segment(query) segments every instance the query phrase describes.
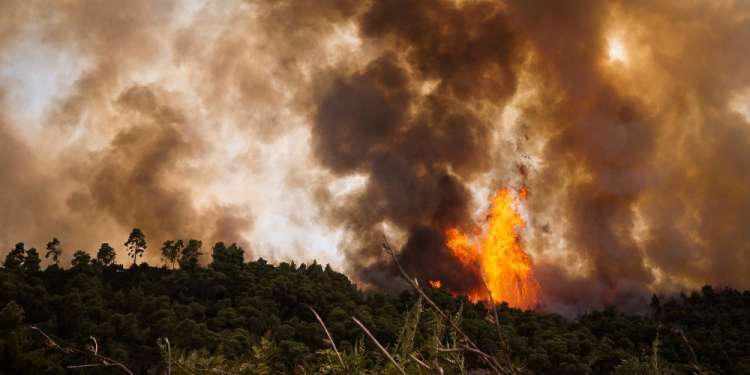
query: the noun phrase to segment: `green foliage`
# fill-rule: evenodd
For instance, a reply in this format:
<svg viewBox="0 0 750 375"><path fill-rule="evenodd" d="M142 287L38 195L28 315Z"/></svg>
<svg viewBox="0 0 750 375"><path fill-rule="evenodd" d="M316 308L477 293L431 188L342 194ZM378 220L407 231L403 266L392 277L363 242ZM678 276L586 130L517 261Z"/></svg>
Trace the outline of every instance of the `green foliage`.
<svg viewBox="0 0 750 375"><path fill-rule="evenodd" d="M174 269L178 259L180 258L184 244L183 240L168 240L163 243L161 250L162 258L166 263L170 264L171 268Z"/></svg>
<svg viewBox="0 0 750 375"><path fill-rule="evenodd" d="M202 254L200 251L202 246L202 242L194 239L190 239L180 254L179 263L181 269L191 270L195 270L198 265L199 259Z"/></svg>
<svg viewBox="0 0 750 375"><path fill-rule="evenodd" d="M213 248L212 255L213 262L211 264L212 268L218 271L232 273L238 271L242 266L244 262L244 250L235 243L232 244L228 247L225 246L223 242L217 242Z"/></svg>
<svg viewBox="0 0 750 375"><path fill-rule="evenodd" d="M35 248L32 248L27 251L26 256L23 262L23 270L27 273L32 274L40 271L40 267L41 261L39 254Z"/></svg>
<svg viewBox="0 0 750 375"><path fill-rule="evenodd" d="M169 372L176 375L189 375L211 373L217 374L260 375L267 375L276 374L285 370L279 364L279 352L273 341L261 336L260 342L252 347L248 355L238 359L229 359L220 354L212 354L204 350L196 350L188 351L172 348L168 339L162 338L157 341L161 356Z"/></svg>
<svg viewBox="0 0 750 375"><path fill-rule="evenodd" d="M45 258L51 257L54 264L59 266L59 261L62 251L61 242L57 238L53 238L50 242L47 243L46 247L46 251Z"/></svg>
<svg viewBox="0 0 750 375"><path fill-rule="evenodd" d="M25 248L24 243L17 243L13 249L9 251L5 258L4 265L5 268L10 270L13 269L20 269L23 264L26 257L26 252Z"/></svg>
<svg viewBox="0 0 750 375"><path fill-rule="evenodd" d="M414 349L414 342L419 326L422 310L422 297L420 296L416 303L412 307L406 315L402 329L398 339L397 352L403 360L408 360Z"/></svg>
<svg viewBox="0 0 750 375"><path fill-rule="evenodd" d="M40 271L40 265L41 261L39 254L35 248L32 248L27 251L25 249L24 243L17 243L13 249L9 251L3 265L8 270L21 270L28 274L33 274Z"/></svg>
<svg viewBox="0 0 750 375"><path fill-rule="evenodd" d="M85 269L91 262L91 256L83 250L78 250L73 254L73 258L71 264L73 268L78 270Z"/></svg>
<svg viewBox="0 0 750 375"><path fill-rule="evenodd" d="M18 328L24 320L24 312L23 308L13 301L6 304L0 311L0 331L6 332Z"/></svg>
<svg viewBox="0 0 750 375"><path fill-rule="evenodd" d="M4 304L0 312L0 373L5 374L63 374L62 368L53 362L39 350L30 349L30 341L23 323L28 319L28 315L20 305L13 301Z"/></svg>
<svg viewBox="0 0 750 375"><path fill-rule="evenodd" d="M107 243L102 243L97 253L96 257L96 261L101 265L105 267L111 266L115 264L116 254L115 250Z"/></svg>
<svg viewBox="0 0 750 375"><path fill-rule="evenodd" d="M128 250L128 254L133 260L133 265L135 265L138 257L142 257L147 247L147 244L144 233L138 228L134 228L131 232L128 239L124 244Z"/></svg>
<svg viewBox="0 0 750 375"><path fill-rule="evenodd" d="M448 316L447 320L413 294L393 295L360 291L345 276L321 265L269 264L263 259L247 263L237 262L239 251L225 252L229 247L214 246L212 267L199 267L172 270L142 265L126 269L97 262L86 267L86 273L52 266L41 272L24 272L8 267L0 270L0 373L61 373L66 365L82 363L82 358L71 359L47 347L45 339L27 328L30 324L40 327L65 346L85 347L96 337L100 353L126 364L136 373L164 373L170 365L173 373L204 373L207 368L233 373L381 374L398 371L351 319L359 319L408 373L434 373L439 367L445 374L466 374L487 368L477 355L466 351L460 335L452 326L459 326L483 352L498 356L509 356L521 373L583 374L590 373L641 373L648 374L693 373L741 373L750 367L750 292L708 288L675 298L660 297L660 315L626 315L613 309L591 312L573 319L545 313L521 311L501 305L498 310L502 343L498 337L492 312L481 304L472 304L464 297L455 298L443 291L432 289L424 291ZM340 362L319 322L306 306L315 308L333 337L345 366ZM30 249L20 264L23 271L30 257ZM168 338L170 355L165 357L166 341L158 338ZM643 312L650 310L645 302Z"/></svg>

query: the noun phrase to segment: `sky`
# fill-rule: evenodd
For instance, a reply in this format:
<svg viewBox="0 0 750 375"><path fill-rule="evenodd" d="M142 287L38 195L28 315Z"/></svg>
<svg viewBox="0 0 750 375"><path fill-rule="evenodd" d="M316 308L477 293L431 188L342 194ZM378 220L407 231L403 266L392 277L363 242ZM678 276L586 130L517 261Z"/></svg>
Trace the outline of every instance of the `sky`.
<svg viewBox="0 0 750 375"><path fill-rule="evenodd" d="M237 242L245 248L248 259L329 263L364 287L395 288L393 266L379 248L384 235L396 246L406 267L420 277L444 279L447 288L460 292L475 282L445 248L444 228L458 227L470 233L480 227L491 197L499 188L528 188L529 200L518 208L527 224L520 234L549 306L627 304L655 292L675 292L707 283L750 288L750 216L750 70L745 65L750 46L750 3L742 1L491 1L487 0L267 1L89 1L10 1L0 3L0 202L0 248L9 249L18 241L41 249L53 236L61 239L68 259L77 248L94 252L103 241L114 245L121 262L127 262L122 246L131 228L141 227L150 243L146 262L159 265L158 245L169 238L203 239L205 254L215 241Z"/></svg>
<svg viewBox="0 0 750 375"><path fill-rule="evenodd" d="M250 103L240 103L242 98L228 96L215 108L206 108L200 97L203 86L190 83L191 62L175 63L172 51L164 50L147 63L125 73L120 85L106 94L116 95L121 87L134 84L176 91L186 105L198 107L199 119L191 119L197 127L211 127L210 132L202 133L212 145L192 161L196 168L211 170L212 181L201 181L201 189L190 194L195 206L230 205L240 207L253 223L237 231L237 237L230 240L242 242L257 255L276 261L295 259L299 262L315 259L341 268L341 256L337 254L337 247L343 236L342 230L322 224L313 202L314 186L288 186L289 179L314 181L325 176L325 170L310 165L309 133L301 124L304 120L294 114L282 97L269 98L274 111L272 120ZM0 70L5 108L13 108L5 113L12 129L35 153L65 153L68 147L81 148L90 153L105 151L112 132L89 129L83 114L72 127L61 133L49 134L46 128L55 126L51 118L62 102L78 93L80 82L97 63L97 59L80 50L73 40L61 44L47 41L41 22L22 25L3 48ZM169 12L168 26L162 29L170 35L161 35L159 43L171 43L189 25L202 24L207 34L220 27L226 13L243 12L252 18L249 4L227 2L216 6L194 1L173 4L171 9L149 9L144 11ZM69 248L93 249L100 242L119 242L127 236L127 224L118 222L111 233L103 232L103 237L89 239L83 234L80 242L67 241ZM334 194L343 194L361 184L357 177L330 180L324 186ZM272 136L256 135L253 126L268 122L284 122L288 131ZM250 83L248 95L254 95L252 91L272 90L275 79L271 72ZM36 247L44 246L47 237L26 238L3 232L3 245L16 241L27 241ZM113 98L97 97L97 104L109 105ZM262 124L259 133L270 132L275 125ZM235 116L236 107L248 106L248 112ZM51 175L63 172L53 167L43 173ZM46 237L59 236L65 241L64 234L51 231ZM255 45L256 51L248 50L249 54L262 53L263 47ZM339 44L356 43L355 35L351 41L341 40ZM247 20L246 27L253 28L252 20ZM65 215L49 211L50 216ZM130 227L140 225L134 221Z"/></svg>

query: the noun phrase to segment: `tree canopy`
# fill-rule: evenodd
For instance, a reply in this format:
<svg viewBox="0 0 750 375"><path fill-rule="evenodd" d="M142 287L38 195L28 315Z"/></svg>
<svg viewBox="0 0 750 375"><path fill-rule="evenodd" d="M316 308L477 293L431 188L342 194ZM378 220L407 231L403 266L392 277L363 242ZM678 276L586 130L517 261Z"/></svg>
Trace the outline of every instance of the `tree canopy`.
<svg viewBox="0 0 750 375"><path fill-rule="evenodd" d="M411 292L393 294L360 290L344 275L316 263L299 265L283 262L273 266L261 258L245 263L243 248L218 242L212 248L210 265L204 268L199 261L201 241L188 240L178 269L137 264L127 268L114 263L114 249L102 243L94 263L86 252L78 251L73 256L70 267L60 268L53 262L40 272L38 257L20 243L9 251L0 274L0 373L63 373L65 368L93 361L88 351L95 343L98 354L123 364L135 373L163 373L169 365L174 373L193 373L189 369L210 368L227 373L366 373L431 373L423 366L440 366L449 374L489 368L480 355L461 349L462 339L454 323L480 351L505 362L517 373L585 374L594 373L749 373L750 361L750 293L708 286L686 295L658 296L642 300L642 314L624 314L613 307L572 317L513 309L502 303L495 313L484 303L472 303L464 296L453 296L443 290L428 287L423 292L435 306ZM90 369L91 373L116 373L117 368ZM48 344L52 339L60 347L81 349L64 351ZM334 352L329 336L337 346Z"/></svg>

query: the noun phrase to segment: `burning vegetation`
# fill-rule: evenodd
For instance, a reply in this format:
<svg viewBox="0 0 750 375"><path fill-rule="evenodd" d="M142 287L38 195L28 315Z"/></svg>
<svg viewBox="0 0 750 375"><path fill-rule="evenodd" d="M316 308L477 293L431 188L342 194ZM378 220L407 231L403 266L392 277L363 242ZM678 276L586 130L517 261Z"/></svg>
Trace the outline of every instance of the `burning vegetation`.
<svg viewBox="0 0 750 375"><path fill-rule="evenodd" d="M468 295L471 301L488 300L498 302L507 302L510 306L527 309L533 308L538 305L540 296L540 286L534 276L531 258L523 249L520 240L520 233L526 224L518 211L518 207L526 197L527 191L523 188L516 193L507 188L502 188L494 195L485 221L475 236L470 236L454 226L445 230L446 246L465 267L466 271L478 273L484 285L477 285L469 291ZM439 279L436 283L440 285Z"/></svg>

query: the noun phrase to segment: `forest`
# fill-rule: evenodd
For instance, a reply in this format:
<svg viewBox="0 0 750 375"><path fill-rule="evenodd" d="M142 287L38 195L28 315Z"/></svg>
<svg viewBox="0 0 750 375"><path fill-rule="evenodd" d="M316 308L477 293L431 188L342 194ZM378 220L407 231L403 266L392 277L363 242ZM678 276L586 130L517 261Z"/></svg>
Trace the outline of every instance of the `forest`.
<svg viewBox="0 0 750 375"><path fill-rule="evenodd" d="M750 292L709 286L684 294L653 297L644 304L644 314L626 314L612 307L567 318L553 313L517 310L504 303L472 303L464 296L453 296L444 290L404 278L404 289L401 293L361 290L343 274L321 264L269 263L262 258L245 263L243 247L219 242L205 249L199 240L168 240L154 251L139 230L134 229L124 246L133 263L116 264L116 249L104 242L93 257L83 250L72 254L70 265L61 263L64 254L59 239L48 242L44 255L49 265L42 269L41 253L20 243L8 251L0 276L0 374L310 374L521 374L544 373L567 374L750 374ZM147 251L159 252L164 264L156 267L137 260ZM198 260L210 259L206 266Z"/></svg>

